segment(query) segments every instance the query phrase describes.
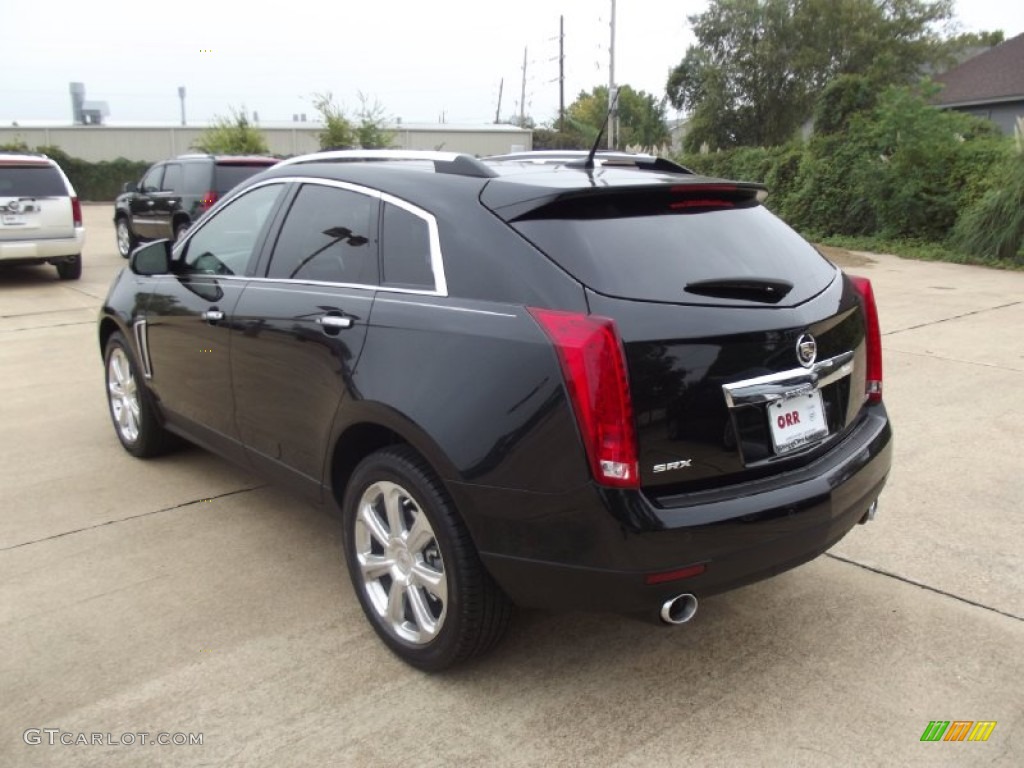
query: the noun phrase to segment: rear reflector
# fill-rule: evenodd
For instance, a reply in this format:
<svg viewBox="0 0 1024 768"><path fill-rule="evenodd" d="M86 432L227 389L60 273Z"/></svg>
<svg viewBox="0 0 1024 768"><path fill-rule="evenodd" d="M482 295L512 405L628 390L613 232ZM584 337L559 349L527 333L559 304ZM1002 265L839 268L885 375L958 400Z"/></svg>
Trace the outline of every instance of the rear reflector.
<svg viewBox="0 0 1024 768"><path fill-rule="evenodd" d="M693 577L701 574L705 572L706 568L704 564L697 565L671 571L645 575L645 584L652 585Z"/></svg>
<svg viewBox="0 0 1024 768"><path fill-rule="evenodd" d="M861 296L865 320L866 331L867 361L865 399L872 402L880 402L882 398L882 388L883 378L881 334L876 302L870 280L862 277L848 276Z"/></svg>
<svg viewBox="0 0 1024 768"><path fill-rule="evenodd" d="M602 317L542 309L528 308L531 314L552 341L557 353L594 478L599 484L621 488L639 488L637 444L623 348L613 320Z"/></svg>
<svg viewBox="0 0 1024 768"><path fill-rule="evenodd" d="M77 197L72 197L71 202L74 226L77 227L82 227L83 223L81 203Z"/></svg>

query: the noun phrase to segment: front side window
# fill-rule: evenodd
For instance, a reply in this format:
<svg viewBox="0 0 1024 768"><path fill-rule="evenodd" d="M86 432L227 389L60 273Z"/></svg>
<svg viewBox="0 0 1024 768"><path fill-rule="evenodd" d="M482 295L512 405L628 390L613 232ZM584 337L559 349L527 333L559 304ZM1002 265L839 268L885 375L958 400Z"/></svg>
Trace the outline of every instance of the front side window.
<svg viewBox="0 0 1024 768"><path fill-rule="evenodd" d="M383 282L387 285L409 288L433 290L435 286L428 220L392 203L385 203L383 213L381 243Z"/></svg>
<svg viewBox="0 0 1024 768"><path fill-rule="evenodd" d="M376 243L376 224L377 200L373 197L337 187L307 183L300 190L292 204L283 225L268 268L267 278L300 279L349 284L372 285L377 284Z"/></svg>
<svg viewBox="0 0 1024 768"><path fill-rule="evenodd" d="M181 271L187 274L244 275L254 250L269 222L274 207L284 188L284 184L271 184L253 190L241 196L225 207L187 241Z"/></svg>
<svg viewBox="0 0 1024 768"><path fill-rule="evenodd" d="M158 165L151 169L144 177L139 186L139 191L145 193L152 193L161 190L161 182L164 169L164 165Z"/></svg>

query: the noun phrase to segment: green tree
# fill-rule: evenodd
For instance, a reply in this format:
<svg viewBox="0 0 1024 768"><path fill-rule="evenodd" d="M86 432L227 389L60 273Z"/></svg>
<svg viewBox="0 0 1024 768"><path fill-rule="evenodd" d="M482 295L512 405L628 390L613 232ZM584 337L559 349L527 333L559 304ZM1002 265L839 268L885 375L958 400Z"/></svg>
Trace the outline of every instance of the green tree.
<svg viewBox="0 0 1024 768"><path fill-rule="evenodd" d="M263 133L249 122L243 106L239 112L232 108L230 117L217 116L212 126L204 131L193 144L192 148L202 152L213 154L270 154L269 149Z"/></svg>
<svg viewBox="0 0 1024 768"><path fill-rule="evenodd" d="M356 137L361 148L366 149L389 148L394 145L395 132L386 127L390 120L383 106L375 99L371 105L366 96L361 92L359 93L360 107L357 116L359 121L356 127Z"/></svg>
<svg viewBox="0 0 1024 768"><path fill-rule="evenodd" d="M376 99L371 103L366 95L359 93L360 107L354 120L347 115L344 109L336 104L331 93L314 94L313 106L320 114L325 126L318 136L321 149L346 149L358 147L365 149L390 148L394 142L394 132L386 127L389 121L385 108Z"/></svg>
<svg viewBox="0 0 1024 768"><path fill-rule="evenodd" d="M637 91L628 85L618 87L617 111L619 116L619 134L617 142L620 147L639 145L645 147L655 147L667 143L670 138L665 121L665 102L644 91ZM570 135L577 134L589 149L605 121L608 111L608 86L601 85L593 88L589 93L581 91L575 101L566 108L566 133Z"/></svg>
<svg viewBox="0 0 1024 768"><path fill-rule="evenodd" d="M861 76L875 92L887 86L910 83L925 72L939 70L951 64L965 48L999 41L999 32L943 37L941 29L953 16L953 0L713 0L705 13L689 17L698 41L668 76L667 97L675 107L692 113L686 146L693 150L705 142L717 148L741 145L778 145L790 140L813 113L816 101L829 84L841 76ZM850 106L846 98L857 100L860 86L850 82L835 106Z"/></svg>
<svg viewBox="0 0 1024 768"><path fill-rule="evenodd" d="M344 112L334 101L333 95L329 92L314 94L313 106L319 112L325 127L318 135L321 149L348 149L357 145L358 139L355 128Z"/></svg>

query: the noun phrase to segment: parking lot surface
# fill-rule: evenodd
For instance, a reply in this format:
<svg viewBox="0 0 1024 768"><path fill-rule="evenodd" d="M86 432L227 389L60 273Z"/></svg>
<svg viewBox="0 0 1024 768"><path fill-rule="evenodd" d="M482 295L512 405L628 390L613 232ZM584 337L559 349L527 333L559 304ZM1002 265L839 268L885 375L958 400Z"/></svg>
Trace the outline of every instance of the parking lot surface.
<svg viewBox="0 0 1024 768"><path fill-rule="evenodd" d="M491 655L451 673L430 676L403 665L385 649L364 619L345 572L335 520L197 447L145 462L124 453L110 424L94 321L108 284L124 262L116 253L110 206L85 206L87 241L82 281L60 283L52 266L0 269L0 621L0 766L283 765L469 766L1024 765L1024 405L1024 274L871 255L848 269L873 279L885 341L885 395L896 431L894 468L875 523L857 527L824 557L771 580L703 601L695 620L674 630L615 616L520 612L509 638ZM921 742L922 733L932 721L996 721L987 742ZM202 744L154 744L159 733L173 743L201 733Z"/></svg>

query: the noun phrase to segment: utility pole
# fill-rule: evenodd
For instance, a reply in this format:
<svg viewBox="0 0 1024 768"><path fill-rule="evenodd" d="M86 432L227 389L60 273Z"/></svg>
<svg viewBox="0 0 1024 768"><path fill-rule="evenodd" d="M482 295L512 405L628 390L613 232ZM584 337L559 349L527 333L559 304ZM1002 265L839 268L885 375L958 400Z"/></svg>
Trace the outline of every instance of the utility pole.
<svg viewBox="0 0 1024 768"><path fill-rule="evenodd" d="M497 106L495 120L495 124L499 124L501 122L500 118L501 106L503 91L503 77L500 82Z"/></svg>
<svg viewBox="0 0 1024 768"><path fill-rule="evenodd" d="M609 91L608 148L614 150L616 145L617 121L616 88L614 70L615 42L616 10L616 0L611 0L610 43L609 53L610 57L609 68Z"/></svg>
<svg viewBox="0 0 1024 768"><path fill-rule="evenodd" d="M186 125L185 101L186 89L184 86L178 86L178 93L180 101L181 123L182 127Z"/></svg>
<svg viewBox="0 0 1024 768"><path fill-rule="evenodd" d="M559 51L559 131L564 133L565 127L564 81L564 16L560 16Z"/></svg>
<svg viewBox="0 0 1024 768"><path fill-rule="evenodd" d="M526 81L527 57L527 48L524 46L524 57L522 69L522 82L520 108L520 128L525 127L525 103Z"/></svg>

